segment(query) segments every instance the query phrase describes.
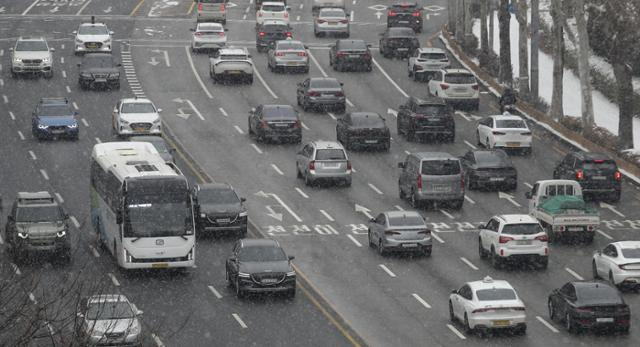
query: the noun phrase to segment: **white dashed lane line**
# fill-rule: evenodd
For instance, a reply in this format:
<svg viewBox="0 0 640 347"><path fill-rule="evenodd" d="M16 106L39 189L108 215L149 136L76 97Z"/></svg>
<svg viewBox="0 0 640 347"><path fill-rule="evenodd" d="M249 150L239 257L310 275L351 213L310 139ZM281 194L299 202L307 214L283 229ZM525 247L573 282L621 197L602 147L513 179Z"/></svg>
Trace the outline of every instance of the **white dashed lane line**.
<svg viewBox="0 0 640 347"><path fill-rule="evenodd" d="M567 267L565 269L566 271L577 279L579 280L583 280L585 279L573 270Z"/></svg>
<svg viewBox="0 0 640 347"><path fill-rule="evenodd" d="M219 110L224 117L228 117L228 115L226 111L221 107L220 106Z"/></svg>
<svg viewBox="0 0 640 347"><path fill-rule="evenodd" d="M76 228L78 229L80 228L80 224L76 218L75 216L70 216L70 219Z"/></svg>
<svg viewBox="0 0 640 347"><path fill-rule="evenodd" d="M99 258L100 256L99 252L96 249L96 248L91 245L89 245L90 250L91 248L92 254L95 256L93 257Z"/></svg>
<svg viewBox="0 0 640 347"><path fill-rule="evenodd" d="M471 199L471 198L466 195L464 196L465 200L467 200L469 203L474 204L475 204L475 201Z"/></svg>
<svg viewBox="0 0 640 347"><path fill-rule="evenodd" d="M251 144L251 145L256 151L257 152L260 154L262 154L263 153L261 149L255 144Z"/></svg>
<svg viewBox="0 0 640 347"><path fill-rule="evenodd" d="M295 189L301 196L305 198L309 198L309 196L299 188L297 186Z"/></svg>
<svg viewBox="0 0 640 347"><path fill-rule="evenodd" d="M54 194L58 200L60 204L64 203L64 199L62 197L59 193L55 192Z"/></svg>
<svg viewBox="0 0 640 347"><path fill-rule="evenodd" d="M440 243L444 243L446 242L435 233L433 231L431 234L433 238L437 240Z"/></svg>
<svg viewBox="0 0 640 347"><path fill-rule="evenodd" d="M78 110L79 108L76 102L72 102L72 104L75 110Z"/></svg>
<svg viewBox="0 0 640 347"><path fill-rule="evenodd" d="M96 142L98 143L102 143L103 142L99 139L101 138L95 137Z"/></svg>
<svg viewBox="0 0 640 347"><path fill-rule="evenodd" d="M119 287L120 285L119 281L117 279L113 273L108 273L108 275L113 283L114 285Z"/></svg>
<svg viewBox="0 0 640 347"><path fill-rule="evenodd" d="M34 294L30 292L28 295L29 299L34 303L32 304L37 304L37 300L36 300L34 295L32 295Z"/></svg>
<svg viewBox="0 0 640 347"><path fill-rule="evenodd" d="M461 339L464 340L467 338L451 324L446 324L447 327L457 336Z"/></svg>
<svg viewBox="0 0 640 347"><path fill-rule="evenodd" d="M612 237L603 231L601 230L596 230L599 234L610 240L613 240L613 237Z"/></svg>
<svg viewBox="0 0 640 347"><path fill-rule="evenodd" d="M445 210L441 209L439 211L450 219L455 219L455 217L451 214Z"/></svg>
<svg viewBox="0 0 640 347"><path fill-rule="evenodd" d="M353 237L352 235L348 234L347 237L358 247L362 247L362 244Z"/></svg>
<svg viewBox="0 0 640 347"><path fill-rule="evenodd" d="M391 277L395 278L396 276L390 269L383 264L379 264L379 267L383 270Z"/></svg>
<svg viewBox="0 0 640 347"><path fill-rule="evenodd" d="M164 343L161 340L155 333L152 333L151 335L153 339L157 346L158 347L165 347Z"/></svg>
<svg viewBox="0 0 640 347"><path fill-rule="evenodd" d="M417 294L416 293L412 293L412 296L421 304L428 309L431 309L431 306L423 299Z"/></svg>
<svg viewBox="0 0 640 347"><path fill-rule="evenodd" d="M393 206L400 211L405 211L405 209L398 205Z"/></svg>
<svg viewBox="0 0 640 347"><path fill-rule="evenodd" d="M81 118L81 120L83 124L85 127L89 127L89 125L85 118Z"/></svg>
<svg viewBox="0 0 640 347"><path fill-rule="evenodd" d="M3 101L6 105L9 101L7 95L2 94L4 95L2 95Z"/></svg>
<svg viewBox="0 0 640 347"><path fill-rule="evenodd" d="M11 119L15 121L16 118L15 117L14 113L11 111L9 111L9 115Z"/></svg>
<svg viewBox="0 0 640 347"><path fill-rule="evenodd" d="M331 215L324 210L322 209L319 210L329 221L334 222L335 220Z"/></svg>
<svg viewBox="0 0 640 347"><path fill-rule="evenodd" d="M466 140L464 140L464 143L468 146L473 149L477 149L477 147Z"/></svg>
<svg viewBox="0 0 640 347"><path fill-rule="evenodd" d="M280 175L284 175L285 174L281 171L279 167L274 164L271 164L272 168Z"/></svg>
<svg viewBox="0 0 640 347"><path fill-rule="evenodd" d="M222 297L222 296L213 286L209 285L208 287L211 292L217 297L215 298L221 299Z"/></svg>
<svg viewBox="0 0 640 347"><path fill-rule="evenodd" d="M70 85L69 87L68 84L65 88L67 92L67 93L71 93Z"/></svg>
<svg viewBox="0 0 640 347"><path fill-rule="evenodd" d="M239 134L244 134L244 132L239 126L235 125L234 126L234 127Z"/></svg>
<svg viewBox="0 0 640 347"><path fill-rule="evenodd" d="M61 71L62 75L63 78L67 78L67 75L65 70L63 70Z"/></svg>
<svg viewBox="0 0 640 347"><path fill-rule="evenodd" d="M464 257L460 257L460 261L461 260L471 268L477 271L478 269L474 264Z"/></svg>
<svg viewBox="0 0 640 347"><path fill-rule="evenodd" d="M234 313L232 315L233 317L244 330L245 328L246 330L247 326L244 322L240 317L238 314Z"/></svg>
<svg viewBox="0 0 640 347"><path fill-rule="evenodd" d="M552 325L541 317L540 316L536 316L536 319L542 323L544 325L550 330L555 333L559 333L559 331Z"/></svg>
<svg viewBox="0 0 640 347"><path fill-rule="evenodd" d="M33 160L37 160L37 158L35 154L32 150L29 150L28 152L29 154Z"/></svg>
<svg viewBox="0 0 640 347"><path fill-rule="evenodd" d="M45 180L49 180L49 177L47 173L44 169L40 169L40 172L41 174Z"/></svg>
<svg viewBox="0 0 640 347"><path fill-rule="evenodd" d="M380 195L384 195L384 193L379 189L371 183L368 183L368 186L378 194Z"/></svg>
<svg viewBox="0 0 640 347"><path fill-rule="evenodd" d="M303 122L301 122L301 126L306 130L310 130L310 128Z"/></svg>

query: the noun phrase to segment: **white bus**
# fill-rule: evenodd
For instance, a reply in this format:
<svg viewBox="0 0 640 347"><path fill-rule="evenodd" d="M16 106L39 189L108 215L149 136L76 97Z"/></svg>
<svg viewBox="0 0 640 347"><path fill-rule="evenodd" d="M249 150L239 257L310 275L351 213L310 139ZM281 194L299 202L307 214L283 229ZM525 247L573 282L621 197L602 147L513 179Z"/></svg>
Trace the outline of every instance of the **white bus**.
<svg viewBox="0 0 640 347"><path fill-rule="evenodd" d="M94 145L91 157L91 178L90 182L91 206L91 221L100 241L113 255L121 267L129 269L144 268L194 267L195 262L195 227L192 201L187 180L174 164L165 162L151 143L143 142L108 142Z"/></svg>

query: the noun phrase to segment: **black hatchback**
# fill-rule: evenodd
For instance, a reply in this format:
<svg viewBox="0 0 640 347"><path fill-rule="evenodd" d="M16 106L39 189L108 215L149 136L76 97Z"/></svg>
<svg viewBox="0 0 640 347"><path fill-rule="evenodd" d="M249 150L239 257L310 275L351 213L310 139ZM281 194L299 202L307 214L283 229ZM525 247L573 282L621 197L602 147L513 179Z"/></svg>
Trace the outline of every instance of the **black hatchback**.
<svg viewBox="0 0 640 347"><path fill-rule="evenodd" d="M367 71L372 71L372 56L368 46L364 40L344 39L342 40L337 40L336 44L331 47L329 54L329 64L337 71L346 71L348 68L363 69Z"/></svg>
<svg viewBox="0 0 640 347"><path fill-rule="evenodd" d="M377 113L369 112L352 112L337 120L336 131L337 140L344 145L347 150L357 147L363 148L372 147L380 148L386 151L390 149L390 132L383 117Z"/></svg>
<svg viewBox="0 0 640 347"><path fill-rule="evenodd" d="M460 158L465 172L465 179L469 190L484 188L494 188L510 190L515 190L517 187L517 171L508 155L502 149L480 149L478 150L469 150L465 155Z"/></svg>
<svg viewBox="0 0 640 347"><path fill-rule="evenodd" d="M291 105L261 105L249 111L248 124L249 136L255 136L258 141L263 142L267 140L280 141L286 141L296 143L301 143L302 135L301 123L298 112Z"/></svg>
<svg viewBox="0 0 640 347"><path fill-rule="evenodd" d="M621 182L622 176L615 161L609 155L602 153L595 153L580 151L567 154L554 170L553 175L553 179L569 179L577 181L581 186L584 196L589 196L595 199L609 200L615 202L620 201L621 191Z"/></svg>
<svg viewBox="0 0 640 347"><path fill-rule="evenodd" d="M385 33L380 33L379 49L381 54L386 58L390 58L394 56L400 57L402 58L407 57L420 47L419 41L415 33L411 28L397 27L386 28Z"/></svg>
<svg viewBox="0 0 640 347"><path fill-rule="evenodd" d="M387 16L387 27L408 27L413 29L417 33L422 32L423 26L422 11L422 7L415 2L402 2L395 3L388 7Z"/></svg>

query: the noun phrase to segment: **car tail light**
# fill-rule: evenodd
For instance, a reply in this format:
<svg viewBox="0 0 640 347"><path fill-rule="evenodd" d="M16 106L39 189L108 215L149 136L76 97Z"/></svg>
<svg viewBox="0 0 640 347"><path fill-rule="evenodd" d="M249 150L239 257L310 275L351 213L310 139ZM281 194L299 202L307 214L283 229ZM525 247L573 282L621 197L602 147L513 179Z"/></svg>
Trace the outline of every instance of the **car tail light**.
<svg viewBox="0 0 640 347"><path fill-rule="evenodd" d="M348 171L352 170L352 165L350 161L347 161L347 169Z"/></svg>
<svg viewBox="0 0 640 347"><path fill-rule="evenodd" d="M262 17L263 15L264 14L260 11L258 11L258 17Z"/></svg>
<svg viewBox="0 0 640 347"><path fill-rule="evenodd" d="M595 226L593 225L588 225L587 228L588 231L592 231L595 230Z"/></svg>
<svg viewBox="0 0 640 347"><path fill-rule="evenodd" d="M461 177L461 181L460 179L461 189L464 190L465 186L464 176L462 174Z"/></svg>
<svg viewBox="0 0 640 347"><path fill-rule="evenodd" d="M361 56L365 59L371 59L371 54L367 52L368 53L365 53Z"/></svg>
<svg viewBox="0 0 640 347"><path fill-rule="evenodd" d="M417 179L417 186L418 190L422 190L423 183L422 180L422 175L420 174L418 174Z"/></svg>
<svg viewBox="0 0 640 347"><path fill-rule="evenodd" d="M597 159L592 161L595 163L598 164L604 163L604 160L602 159Z"/></svg>
<svg viewBox="0 0 640 347"><path fill-rule="evenodd" d="M441 83L440 86L442 90L447 90L449 87L449 85L447 84Z"/></svg>
<svg viewBox="0 0 640 347"><path fill-rule="evenodd" d="M555 230L560 231L562 232L566 230L566 227L563 225L556 227Z"/></svg>
<svg viewBox="0 0 640 347"><path fill-rule="evenodd" d="M343 19L339 21L341 24L347 24L348 22L348 20L347 19Z"/></svg>
<svg viewBox="0 0 640 347"><path fill-rule="evenodd" d="M308 165L308 169L311 170L315 170L315 161L310 161Z"/></svg>
<svg viewBox="0 0 640 347"><path fill-rule="evenodd" d="M219 32L218 35L222 37L226 36L225 35L225 33L223 32Z"/></svg>
<svg viewBox="0 0 640 347"><path fill-rule="evenodd" d="M481 313L490 312L496 310L493 308L479 308L481 309L476 309L471 312L473 313Z"/></svg>
<svg viewBox="0 0 640 347"><path fill-rule="evenodd" d="M532 133L530 132L522 132L521 135L528 136L532 135Z"/></svg>
<svg viewBox="0 0 640 347"><path fill-rule="evenodd" d="M203 33L201 32L197 32L193 35L200 37L198 36L203 36Z"/></svg>
<svg viewBox="0 0 640 347"><path fill-rule="evenodd" d="M292 37L292 32L287 32L286 35L288 37Z"/></svg>
<svg viewBox="0 0 640 347"><path fill-rule="evenodd" d="M259 32L259 36L262 37L266 36L265 35L265 32Z"/></svg>
<svg viewBox="0 0 640 347"><path fill-rule="evenodd" d="M339 56L344 56L347 54L344 52L337 52L336 55Z"/></svg>
<svg viewBox="0 0 640 347"><path fill-rule="evenodd" d="M622 172L616 171L614 174L614 176L615 180L620 181L622 176L621 173Z"/></svg>
<svg viewBox="0 0 640 347"><path fill-rule="evenodd" d="M397 14L395 11L391 10L388 11L388 16L391 17L396 16Z"/></svg>
<svg viewBox="0 0 640 347"><path fill-rule="evenodd" d="M198 11L202 11L203 9L203 5L204 4L200 3L198 5Z"/></svg>
<svg viewBox="0 0 640 347"><path fill-rule="evenodd" d="M506 135L506 133L498 131L492 131L492 134L495 135Z"/></svg>
<svg viewBox="0 0 640 347"><path fill-rule="evenodd" d="M627 270L626 266L629 264L621 264L623 265L618 265L619 268L623 270Z"/></svg>
<svg viewBox="0 0 640 347"><path fill-rule="evenodd" d="M431 234L431 230L420 230L422 231L418 231L418 234L430 235Z"/></svg>
<svg viewBox="0 0 640 347"><path fill-rule="evenodd" d="M419 17L421 16L420 11L416 11L412 13L412 16L415 17Z"/></svg>
<svg viewBox="0 0 640 347"><path fill-rule="evenodd" d="M479 85L477 84L475 84L471 86L473 88L471 89L478 90L479 90Z"/></svg>
<svg viewBox="0 0 640 347"><path fill-rule="evenodd" d="M221 11L225 11L225 4L223 3L221 4L220 5L219 10Z"/></svg>
<svg viewBox="0 0 640 347"><path fill-rule="evenodd" d="M504 236L500 236L499 239L499 243L506 243L510 241L513 241L514 239L515 238Z"/></svg>
<svg viewBox="0 0 640 347"><path fill-rule="evenodd" d="M389 230L387 230L383 233L386 235L399 235L401 234L400 232Z"/></svg>
<svg viewBox="0 0 640 347"><path fill-rule="evenodd" d="M338 97L343 97L344 95L344 93L342 92L336 92L334 95Z"/></svg>
<svg viewBox="0 0 640 347"><path fill-rule="evenodd" d="M309 91L308 94L308 96L313 96L311 97L320 96L320 93L316 91Z"/></svg>
<svg viewBox="0 0 640 347"><path fill-rule="evenodd" d="M297 55L302 57L306 57L307 55L307 53L305 52L298 52Z"/></svg>
<svg viewBox="0 0 640 347"><path fill-rule="evenodd" d="M584 178L584 172L582 170L578 170L577 172L576 170L576 180L583 180Z"/></svg>
<svg viewBox="0 0 640 347"><path fill-rule="evenodd" d="M589 307L579 307L575 308L575 310L576 312L587 313L593 312L593 309Z"/></svg>
<svg viewBox="0 0 640 347"><path fill-rule="evenodd" d="M319 19L317 20L319 24L323 24L327 22L327 21L323 19Z"/></svg>
<svg viewBox="0 0 640 347"><path fill-rule="evenodd" d="M287 12L284 13L284 18L288 18L289 17L289 13Z"/></svg>
<svg viewBox="0 0 640 347"><path fill-rule="evenodd" d="M301 121L298 120L294 122L293 127L296 128L301 128Z"/></svg>
<svg viewBox="0 0 640 347"><path fill-rule="evenodd" d="M261 128L269 128L269 125L267 121L263 120L261 120L260 124Z"/></svg>
<svg viewBox="0 0 640 347"><path fill-rule="evenodd" d="M275 56L283 56L286 54L283 52L277 52L276 51Z"/></svg>
<svg viewBox="0 0 640 347"><path fill-rule="evenodd" d="M549 251L550 250L546 247L545 246L544 251L545 255L548 255Z"/></svg>
<svg viewBox="0 0 640 347"><path fill-rule="evenodd" d="M540 236L535 237L535 240L538 240L542 242L548 242L548 235L545 234Z"/></svg>

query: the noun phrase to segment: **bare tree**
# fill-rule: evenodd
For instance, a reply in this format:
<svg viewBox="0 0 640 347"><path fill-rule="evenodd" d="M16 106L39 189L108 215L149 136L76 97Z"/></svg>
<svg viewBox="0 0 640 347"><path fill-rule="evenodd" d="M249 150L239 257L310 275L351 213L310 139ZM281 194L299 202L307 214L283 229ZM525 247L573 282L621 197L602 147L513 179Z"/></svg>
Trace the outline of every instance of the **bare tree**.
<svg viewBox="0 0 640 347"><path fill-rule="evenodd" d="M553 87L550 111L550 116L554 119L558 121L564 117L563 104L563 85L564 63L564 41L563 24L564 20L563 9L561 0L556 0L551 2L552 31L553 63Z"/></svg>
<svg viewBox="0 0 640 347"><path fill-rule="evenodd" d="M494 45L494 33L495 21L494 17L495 5L495 0L488 0L489 12L489 36L488 40L490 52L493 53Z"/></svg>
<svg viewBox="0 0 640 347"><path fill-rule="evenodd" d="M463 43L464 37L464 0L456 0L456 27L455 31L456 39L459 43Z"/></svg>
<svg viewBox="0 0 640 347"><path fill-rule="evenodd" d="M538 100L539 96L539 31L540 23L539 0L531 0L531 26L530 65L530 96L531 100Z"/></svg>
<svg viewBox="0 0 640 347"><path fill-rule="evenodd" d="M511 84L513 79L513 75L511 63L510 26L510 22L511 16L508 10L509 6L509 0L501 0L500 3L498 20L499 20L500 51L500 68L499 79L501 83L506 83Z"/></svg>
<svg viewBox="0 0 640 347"><path fill-rule="evenodd" d="M481 36L481 50L484 55L488 55L490 48L489 49L488 33L487 18L489 10L489 1L481 1L480 6L480 18Z"/></svg>
<svg viewBox="0 0 640 347"><path fill-rule="evenodd" d="M447 2L448 24L448 31L455 34L457 17L456 18L457 13L456 8L457 4L457 0L448 0Z"/></svg>
<svg viewBox="0 0 640 347"><path fill-rule="evenodd" d="M529 98L529 80L528 71L529 67L528 54L528 35L527 0L518 0L518 8L516 18L519 24L519 38L518 42L519 50L519 91L520 95L527 99Z"/></svg>

